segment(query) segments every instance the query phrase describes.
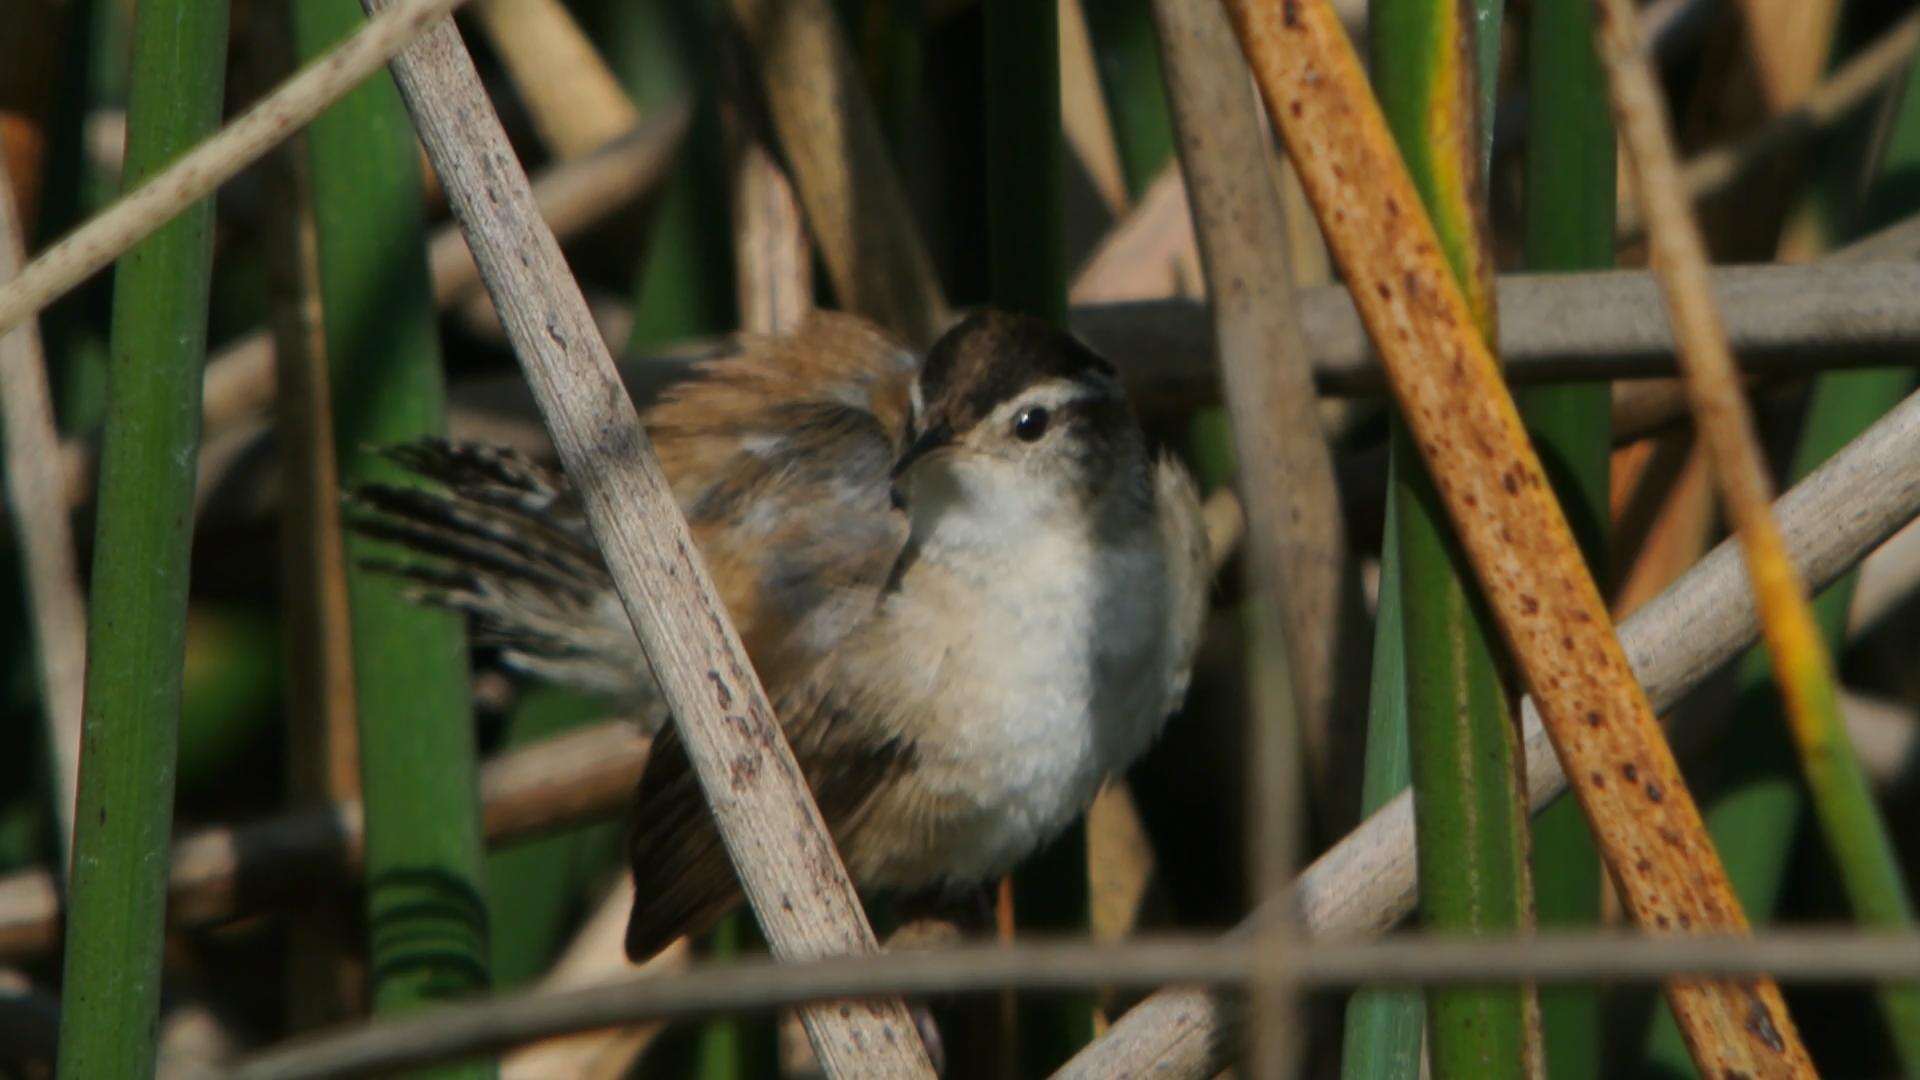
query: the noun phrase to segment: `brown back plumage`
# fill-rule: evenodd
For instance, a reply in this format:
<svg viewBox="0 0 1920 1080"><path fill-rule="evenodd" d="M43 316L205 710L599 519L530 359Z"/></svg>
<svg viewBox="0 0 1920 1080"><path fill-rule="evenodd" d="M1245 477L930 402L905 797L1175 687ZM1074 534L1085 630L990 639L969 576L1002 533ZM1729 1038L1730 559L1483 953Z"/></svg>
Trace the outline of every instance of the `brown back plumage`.
<svg viewBox="0 0 1920 1080"><path fill-rule="evenodd" d="M843 709L808 675L875 603L906 540L906 519L890 505L889 469L906 435L914 358L860 318L821 312L789 338L742 338L738 352L708 363L644 415L649 434L703 556L836 836L844 832L883 775L905 761L909 749L848 740ZM397 448L393 455L435 487L380 486L359 491L355 527L435 557L435 563L394 568L419 584L421 599L468 613L479 641L499 647L506 663L531 674L615 696L637 709L659 736L637 791L629 845L638 891L627 940L629 954L643 960L681 934L703 931L739 900L738 886L682 747L670 725L565 477L507 451L441 442Z"/></svg>

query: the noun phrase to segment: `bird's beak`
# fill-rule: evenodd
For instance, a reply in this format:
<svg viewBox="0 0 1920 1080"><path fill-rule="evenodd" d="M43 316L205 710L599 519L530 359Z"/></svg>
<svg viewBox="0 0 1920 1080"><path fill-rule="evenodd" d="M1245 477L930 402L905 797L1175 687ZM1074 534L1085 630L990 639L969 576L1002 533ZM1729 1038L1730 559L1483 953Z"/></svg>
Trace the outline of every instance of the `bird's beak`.
<svg viewBox="0 0 1920 1080"><path fill-rule="evenodd" d="M890 472L890 479L897 483L917 461L931 453L952 443L954 434L945 423L936 423L931 425L914 440L895 462Z"/></svg>

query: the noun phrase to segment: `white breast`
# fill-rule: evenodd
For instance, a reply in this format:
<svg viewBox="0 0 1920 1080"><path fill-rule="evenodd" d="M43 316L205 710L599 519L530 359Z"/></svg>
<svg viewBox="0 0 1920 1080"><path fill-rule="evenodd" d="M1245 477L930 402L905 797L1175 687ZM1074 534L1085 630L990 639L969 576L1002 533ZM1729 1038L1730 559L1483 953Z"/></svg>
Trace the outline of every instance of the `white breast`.
<svg viewBox="0 0 1920 1080"><path fill-rule="evenodd" d="M1036 529L1003 542L929 552L891 597L879 623L920 672L912 695L929 714L913 731L920 776L948 805L969 806L933 839L941 851L928 853L954 883L973 882L1002 873L1081 814L1104 779L1122 770L1147 747L1167 717L1176 667L1184 680L1185 657L1172 657L1168 567L1156 530L1147 525L1127 545L1097 544L1080 530Z"/></svg>

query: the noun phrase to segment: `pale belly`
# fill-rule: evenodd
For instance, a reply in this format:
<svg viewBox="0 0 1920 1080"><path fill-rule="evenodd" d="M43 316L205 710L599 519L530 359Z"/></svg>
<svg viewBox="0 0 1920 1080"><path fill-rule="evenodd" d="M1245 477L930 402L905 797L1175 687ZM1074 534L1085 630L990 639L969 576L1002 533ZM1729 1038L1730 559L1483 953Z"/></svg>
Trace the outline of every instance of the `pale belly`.
<svg viewBox="0 0 1920 1080"><path fill-rule="evenodd" d="M921 680L914 686L916 789L875 813L897 827L903 839L868 871L869 884L911 888L970 884L998 876L1061 832L1084 811L1104 780L1124 770L1148 746L1166 719L1171 664L1165 578L1156 552L1120 552L1088 570L1115 587L1103 589L1063 566L1086 565L1088 560L1032 558L1001 573L929 583L902 592L919 600L888 612L889 633L919 655Z"/></svg>

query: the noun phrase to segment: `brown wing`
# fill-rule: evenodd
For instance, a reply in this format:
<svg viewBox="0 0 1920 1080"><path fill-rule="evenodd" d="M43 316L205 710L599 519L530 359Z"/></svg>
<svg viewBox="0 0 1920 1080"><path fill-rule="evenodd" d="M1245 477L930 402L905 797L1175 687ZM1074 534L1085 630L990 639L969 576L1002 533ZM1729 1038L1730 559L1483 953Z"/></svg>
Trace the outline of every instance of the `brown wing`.
<svg viewBox="0 0 1920 1080"><path fill-rule="evenodd" d="M628 849L635 876L635 896L626 938L627 953L635 962L645 961L681 935L702 933L741 901L741 890L676 732L668 730L657 739L638 788ZM773 701L793 749L834 840L852 862L856 854L846 850L849 837L857 834L867 811L914 766L913 746L902 739L870 738L871 728L849 714L831 688L816 684Z"/></svg>
<svg viewBox="0 0 1920 1080"><path fill-rule="evenodd" d="M820 311L793 336L745 339L741 354L702 366L699 377L678 387L646 416L647 427L708 566L763 681L773 688L803 674L865 614L906 541L906 520L891 506L889 470L904 438L914 358L863 319Z"/></svg>
<svg viewBox="0 0 1920 1080"><path fill-rule="evenodd" d="M889 471L907 428L913 356L859 318L818 312L794 336L742 339L735 353L707 363L645 415L649 433L711 573L833 827L842 828L879 771L901 758L897 748L861 747L818 692L795 690L873 607L906 539L906 521L891 505ZM479 640L496 646L521 671L622 698L656 729L665 718L648 670L564 476L492 447L424 443L394 451L398 459L434 486L363 488L355 528L399 542L434 562L395 568L419 584L421 599L468 613ZM664 731L639 787L632 845L641 898L636 905L630 949L647 954L679 932L705 925L735 901L736 887L678 738Z"/></svg>
<svg viewBox="0 0 1920 1080"><path fill-rule="evenodd" d="M864 744L827 687L810 685L810 677L859 621L869 615L906 540L906 519L891 506L889 472L906 429L913 357L861 319L818 312L794 337L750 340L742 355L712 363L647 414L647 425L697 541L835 837L841 836L875 786L909 756L898 744ZM630 844L637 894L627 941L629 955L643 960L681 934L703 930L739 900L738 887L679 739L672 731L661 734L639 786Z"/></svg>

